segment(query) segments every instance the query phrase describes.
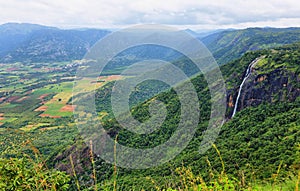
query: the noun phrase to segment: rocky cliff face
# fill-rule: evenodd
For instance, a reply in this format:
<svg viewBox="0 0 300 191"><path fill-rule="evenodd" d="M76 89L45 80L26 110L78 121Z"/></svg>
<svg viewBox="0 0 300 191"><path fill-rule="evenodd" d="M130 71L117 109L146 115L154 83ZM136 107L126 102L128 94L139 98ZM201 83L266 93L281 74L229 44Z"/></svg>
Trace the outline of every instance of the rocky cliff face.
<svg viewBox="0 0 300 191"><path fill-rule="evenodd" d="M293 73L290 73L280 69L276 69L268 74L258 75L253 76L255 79L250 82L245 88L244 94L243 98L241 102L241 108L249 106L257 105L265 101L269 102L284 101L294 101L300 94L300 90L297 86L300 82L299 76Z"/></svg>
<svg viewBox="0 0 300 191"><path fill-rule="evenodd" d="M280 101L286 101L293 102L300 94L300 76L294 72L289 71L284 67L280 67L270 71L266 72L262 70L258 67L254 67L252 70L251 76L248 78L242 89L240 98L238 103L238 107L237 112L247 107L252 106L256 106L264 102L274 103ZM238 88L235 88L235 90L229 90L227 100L229 109L232 110L237 100Z"/></svg>

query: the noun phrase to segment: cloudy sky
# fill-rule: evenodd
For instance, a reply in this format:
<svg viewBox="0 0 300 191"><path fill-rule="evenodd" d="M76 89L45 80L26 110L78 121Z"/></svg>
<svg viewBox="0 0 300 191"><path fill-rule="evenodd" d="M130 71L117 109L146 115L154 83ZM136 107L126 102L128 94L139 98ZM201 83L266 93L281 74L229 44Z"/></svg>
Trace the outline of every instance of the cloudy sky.
<svg viewBox="0 0 300 191"><path fill-rule="evenodd" d="M68 1L56 0L0 0L0 24L11 22L20 22L33 23L54 26L65 28L83 27L102 28L120 28L133 25L146 23L165 24L181 28L190 28L196 30L207 29L230 28L261 27L269 26L274 27L281 27L300 26L300 4L298 0L201 0L72 0Z"/></svg>

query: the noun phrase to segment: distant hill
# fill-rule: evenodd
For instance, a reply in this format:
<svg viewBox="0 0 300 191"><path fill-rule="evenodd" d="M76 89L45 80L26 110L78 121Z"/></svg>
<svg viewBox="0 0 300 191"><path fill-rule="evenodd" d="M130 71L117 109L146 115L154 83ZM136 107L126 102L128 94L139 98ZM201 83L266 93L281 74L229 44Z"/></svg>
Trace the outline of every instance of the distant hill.
<svg viewBox="0 0 300 191"><path fill-rule="evenodd" d="M277 47L282 45L294 43L300 41L300 28L248 28L248 29L225 31L223 31L212 34L205 37L201 38L201 40L213 54L215 58L219 64L224 64L237 58L239 58L248 51L252 51L261 49Z"/></svg>
<svg viewBox="0 0 300 191"><path fill-rule="evenodd" d="M4 56L11 51L13 51L21 44L26 41L30 34L36 32L34 31L49 29L56 29L52 27L48 27L34 24L22 24L12 23L8 23L6 24L0 25L0 56L2 57Z"/></svg>
<svg viewBox="0 0 300 191"><path fill-rule="evenodd" d="M95 29L69 30L64 30L52 27L30 24L26 24L9 23L0 26L0 62L40 62L63 61L68 61L76 59L81 59L93 44L106 35L111 31Z"/></svg>
<svg viewBox="0 0 300 191"><path fill-rule="evenodd" d="M185 32L186 32L193 36L197 38L203 38L213 34L218 33L225 31L232 31L236 29L225 29L209 30L210 29L206 30L196 30L186 29Z"/></svg>

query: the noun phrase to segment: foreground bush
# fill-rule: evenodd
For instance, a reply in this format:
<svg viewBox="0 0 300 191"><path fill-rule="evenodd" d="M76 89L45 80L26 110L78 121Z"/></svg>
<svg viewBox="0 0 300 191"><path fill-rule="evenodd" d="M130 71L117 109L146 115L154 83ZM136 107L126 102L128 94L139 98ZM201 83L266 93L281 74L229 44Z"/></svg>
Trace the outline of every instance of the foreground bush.
<svg viewBox="0 0 300 191"><path fill-rule="evenodd" d="M54 190L61 191L68 190L69 186L68 182L70 181L70 177L63 172L55 170L48 170L43 162L35 161L28 157L24 157L22 158L14 158L6 159L0 158L0 190L13 191L18 190L16 191L27 190L37 190L35 191L44 190Z"/></svg>

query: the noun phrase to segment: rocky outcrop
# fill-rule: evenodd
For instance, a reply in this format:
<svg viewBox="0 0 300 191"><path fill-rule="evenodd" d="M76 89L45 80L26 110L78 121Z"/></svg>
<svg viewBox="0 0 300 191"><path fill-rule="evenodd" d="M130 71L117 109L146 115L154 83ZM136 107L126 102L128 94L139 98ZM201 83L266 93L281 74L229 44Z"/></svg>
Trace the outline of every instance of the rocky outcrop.
<svg viewBox="0 0 300 191"><path fill-rule="evenodd" d="M250 106L256 106L264 102L268 102L271 103L281 101L288 101L293 102L300 94L300 90L299 86L300 82L300 77L296 74L290 71L289 71L282 67L283 68L278 68L270 72L266 73L261 73L258 68L255 72L254 68L249 78L244 85L241 94L237 110L238 111ZM236 101L238 89L234 91L229 92L228 99L228 107L233 109L232 98L234 96L234 102ZM230 94L230 93L234 92L234 95Z"/></svg>

